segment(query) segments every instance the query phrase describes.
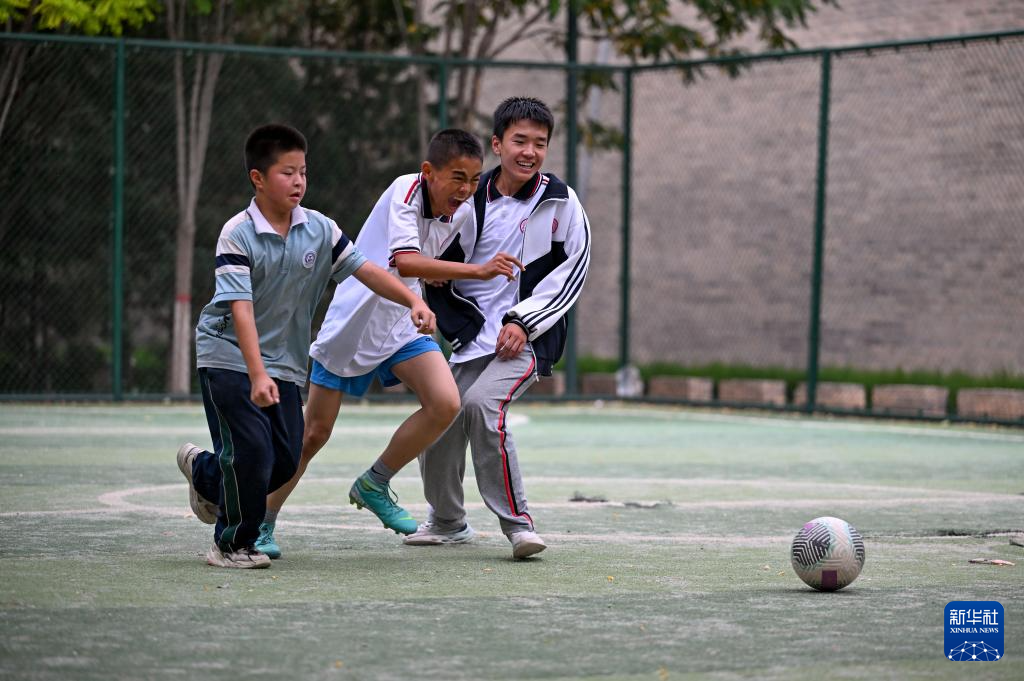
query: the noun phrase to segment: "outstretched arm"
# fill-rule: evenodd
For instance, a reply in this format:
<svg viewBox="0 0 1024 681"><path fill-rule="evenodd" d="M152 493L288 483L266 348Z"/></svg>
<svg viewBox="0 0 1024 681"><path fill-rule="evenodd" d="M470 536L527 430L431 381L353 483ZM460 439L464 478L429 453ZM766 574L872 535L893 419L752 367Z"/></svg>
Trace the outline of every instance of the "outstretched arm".
<svg viewBox="0 0 1024 681"><path fill-rule="evenodd" d="M430 258L413 252L396 253L394 257L395 265L402 277L414 277L434 281L445 281L455 279L469 279L488 280L498 276L504 276L510 281L516 277L516 267L520 270L525 269L524 265L514 256L501 252L485 263L479 265L466 263L448 261Z"/></svg>
<svg viewBox="0 0 1024 681"><path fill-rule="evenodd" d="M435 329L435 315L421 298L404 285L400 280L368 260L354 272L353 276L379 296L391 301L410 308L412 321L420 333L427 335L432 334Z"/></svg>

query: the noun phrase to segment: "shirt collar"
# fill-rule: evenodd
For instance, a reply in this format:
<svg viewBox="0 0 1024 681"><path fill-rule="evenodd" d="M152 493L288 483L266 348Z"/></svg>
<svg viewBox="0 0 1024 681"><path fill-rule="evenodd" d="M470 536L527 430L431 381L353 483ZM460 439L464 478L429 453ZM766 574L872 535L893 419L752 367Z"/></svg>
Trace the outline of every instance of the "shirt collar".
<svg viewBox="0 0 1024 681"><path fill-rule="evenodd" d="M435 219L445 223L451 222L453 216L444 215L440 217L435 217L431 206L427 180L423 178L421 173L420 178L421 199L422 207L422 216L426 219Z"/></svg>
<svg viewBox="0 0 1024 681"><path fill-rule="evenodd" d="M248 215L253 221L256 233L277 233L261 212L253 198L247 211ZM307 222L305 211L301 206L297 206L291 210L291 221L290 228Z"/></svg>
<svg viewBox="0 0 1024 681"><path fill-rule="evenodd" d="M528 180L523 185L512 197L517 200L524 201L530 198L542 187L541 175L538 171ZM498 165L488 179L487 192L487 198L488 202L496 200L503 196L496 186L496 181L499 176L502 168Z"/></svg>

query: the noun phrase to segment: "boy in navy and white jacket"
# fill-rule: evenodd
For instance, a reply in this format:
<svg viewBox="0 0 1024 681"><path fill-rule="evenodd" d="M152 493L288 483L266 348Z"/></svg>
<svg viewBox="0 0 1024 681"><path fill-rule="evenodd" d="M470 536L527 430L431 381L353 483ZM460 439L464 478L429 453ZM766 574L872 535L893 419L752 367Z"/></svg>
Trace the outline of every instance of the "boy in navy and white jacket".
<svg viewBox="0 0 1024 681"><path fill-rule="evenodd" d="M437 316L438 328L452 345L451 367L463 402L457 418L442 436L419 457L425 496L431 507L428 520L404 540L409 545L430 545L470 541L474 533L466 519L463 488L466 446L470 445L479 492L511 542L514 558L524 558L546 549L529 513L513 438L508 429L508 407L541 376L548 376L564 350L567 323L566 315L582 291L590 259L590 230L587 217L574 191L552 174L540 173L553 127L553 115L544 103L531 97L510 97L495 110L492 146L501 164L483 175L474 198L474 220L467 221L441 259L481 264L500 252L517 255L524 266L517 278L447 282L443 286L427 287L426 299Z"/></svg>

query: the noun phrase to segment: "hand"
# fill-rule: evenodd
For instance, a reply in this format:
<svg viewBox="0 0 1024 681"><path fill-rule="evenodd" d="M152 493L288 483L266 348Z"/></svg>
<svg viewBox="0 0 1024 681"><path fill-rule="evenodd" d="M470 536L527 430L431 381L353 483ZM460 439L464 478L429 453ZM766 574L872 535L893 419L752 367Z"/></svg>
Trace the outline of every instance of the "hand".
<svg viewBox="0 0 1024 681"><path fill-rule="evenodd" d="M504 325L499 333L496 345L496 354L499 359L507 360L516 357L524 348L527 341L527 335L523 328L518 324L510 322Z"/></svg>
<svg viewBox="0 0 1024 681"><path fill-rule="evenodd" d="M432 335L435 329L436 320L434 314L424 301L419 300L419 302L413 305L410 311L410 316L419 333L426 335Z"/></svg>
<svg viewBox="0 0 1024 681"><path fill-rule="evenodd" d="M251 380L251 399L253 403L262 408L271 406L280 402L278 387L274 380L265 373L252 379Z"/></svg>
<svg viewBox="0 0 1024 681"><path fill-rule="evenodd" d="M525 270L525 266L515 257L503 252L500 252L486 263L479 266L480 272L480 278L484 280L489 280L499 275L504 276L510 281L514 280L516 275L515 266L521 270Z"/></svg>

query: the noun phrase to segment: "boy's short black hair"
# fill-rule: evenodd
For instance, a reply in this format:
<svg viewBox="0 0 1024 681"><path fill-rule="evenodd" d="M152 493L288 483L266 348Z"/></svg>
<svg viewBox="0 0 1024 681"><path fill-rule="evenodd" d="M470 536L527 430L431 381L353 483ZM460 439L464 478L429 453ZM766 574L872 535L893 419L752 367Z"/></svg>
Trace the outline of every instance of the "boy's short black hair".
<svg viewBox="0 0 1024 681"><path fill-rule="evenodd" d="M277 160L281 154L296 150L307 151L307 140L296 128L282 124L269 124L254 129L249 135L245 144L245 162L247 172L255 169L264 175Z"/></svg>
<svg viewBox="0 0 1024 681"><path fill-rule="evenodd" d="M493 114L493 135L501 140L508 127L519 121L526 120L538 123L547 127L549 141L554 127L554 117L548 106L541 100L530 97L510 97L501 102Z"/></svg>
<svg viewBox="0 0 1024 681"><path fill-rule="evenodd" d="M431 139L427 148L426 160L436 169L442 169L455 159L464 157L473 158L483 161L483 148L477 136L460 129L450 128L439 131Z"/></svg>

